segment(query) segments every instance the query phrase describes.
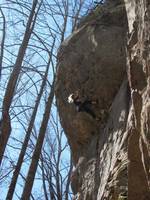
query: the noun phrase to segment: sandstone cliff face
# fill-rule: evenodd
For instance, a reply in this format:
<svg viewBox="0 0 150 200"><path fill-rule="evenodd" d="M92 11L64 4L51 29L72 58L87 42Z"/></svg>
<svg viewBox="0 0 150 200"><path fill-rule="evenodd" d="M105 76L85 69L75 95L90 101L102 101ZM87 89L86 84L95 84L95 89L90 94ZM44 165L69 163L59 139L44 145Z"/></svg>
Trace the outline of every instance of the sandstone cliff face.
<svg viewBox="0 0 150 200"><path fill-rule="evenodd" d="M56 86L56 92L57 104L60 115L62 125L66 134L71 148L75 169L72 173L71 181L75 200L101 200L105 199L114 200L123 200L127 199L132 200L146 200L150 199L149 186L150 182L150 148L149 144L150 140L150 73L150 38L149 34L150 30L150 1L146 0L133 1L126 0L122 2L118 0L108 0L104 5L99 7L88 16L80 22L78 29L61 45L58 55L58 70ZM67 97L78 89L81 96L97 100L98 104L91 106L99 120L95 119L86 112L77 112L74 105L67 104Z"/></svg>

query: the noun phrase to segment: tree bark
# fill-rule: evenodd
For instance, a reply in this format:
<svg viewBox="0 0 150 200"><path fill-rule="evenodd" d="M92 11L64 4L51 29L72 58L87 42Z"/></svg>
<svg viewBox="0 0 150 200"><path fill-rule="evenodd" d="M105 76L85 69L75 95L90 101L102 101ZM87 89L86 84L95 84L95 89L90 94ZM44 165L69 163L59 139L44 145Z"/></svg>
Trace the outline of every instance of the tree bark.
<svg viewBox="0 0 150 200"><path fill-rule="evenodd" d="M11 200L13 196L15 188L19 174L23 161L26 151L28 144L32 131L36 116L38 108L41 98L43 94L44 88L46 84L48 74L52 57L53 47L54 49L55 39L53 43L52 49L49 56L49 60L47 64L47 66L40 90L39 94L38 94L34 108L32 114L31 119L29 123L28 128L26 132L25 138L23 143L21 151L19 155L19 156L11 181L7 195L7 199Z"/></svg>
<svg viewBox="0 0 150 200"><path fill-rule="evenodd" d="M46 104L45 111L43 117L43 118L40 129L39 134L35 148L32 158L31 164L30 166L26 180L25 186L23 192L21 199L24 200L29 199L30 197L33 184L36 172L38 166L38 162L40 157L41 151L45 136L46 132L46 130L50 114L52 103L54 96L54 81L51 87L51 90L49 95L48 100Z"/></svg>
<svg viewBox="0 0 150 200"><path fill-rule="evenodd" d="M17 83L18 78L20 73L23 60L25 54L29 41L31 35L36 21L37 13L35 13L36 5L37 7L38 0L34 0L33 3L29 18L27 23L25 32L21 46L20 46L18 54L13 70L11 74L7 85L5 94L3 102L2 111L2 117L0 125L0 165L3 157L3 156L11 131L11 125L10 116L9 112L10 108L14 95Z"/></svg>
<svg viewBox="0 0 150 200"><path fill-rule="evenodd" d="M0 46L1 50L0 48L0 81L1 79L2 67L3 59L4 51L4 47L6 32L6 23L5 16L2 9L0 7L0 11L2 15L3 21L3 26L2 30L3 34L2 32L2 38Z"/></svg>

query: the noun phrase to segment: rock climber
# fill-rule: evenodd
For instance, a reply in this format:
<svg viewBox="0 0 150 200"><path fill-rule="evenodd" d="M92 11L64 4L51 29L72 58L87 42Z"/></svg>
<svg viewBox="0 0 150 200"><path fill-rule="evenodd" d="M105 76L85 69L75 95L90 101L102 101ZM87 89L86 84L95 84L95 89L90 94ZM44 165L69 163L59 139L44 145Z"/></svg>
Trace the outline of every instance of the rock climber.
<svg viewBox="0 0 150 200"><path fill-rule="evenodd" d="M91 107L93 105L97 104L97 101L92 100L88 100L87 98L82 100L79 96L79 93L77 92L70 94L68 98L68 103L74 103L76 107L76 110L79 112L86 112L92 116L94 118L96 118L96 116L94 112Z"/></svg>

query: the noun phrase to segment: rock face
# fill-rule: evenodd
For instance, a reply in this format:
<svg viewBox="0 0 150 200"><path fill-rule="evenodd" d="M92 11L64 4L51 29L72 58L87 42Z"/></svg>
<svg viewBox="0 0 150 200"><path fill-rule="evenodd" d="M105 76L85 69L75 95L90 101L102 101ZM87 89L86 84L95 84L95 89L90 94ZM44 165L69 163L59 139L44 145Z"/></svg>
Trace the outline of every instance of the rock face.
<svg viewBox="0 0 150 200"><path fill-rule="evenodd" d="M62 124L68 139L71 148L75 169L72 173L71 181L72 189L74 193L74 199L79 200L101 200L105 199L112 200L123 200L127 199L132 200L146 200L150 199L150 193L149 189L150 179L150 148L149 144L150 140L150 79L149 75L150 67L150 40L149 36L150 28L150 2L140 0L136 2L127 0L124 2L117 0L108 0L104 5L97 8L81 21L78 28L61 46L58 55L58 69L56 87L56 94L57 104ZM75 105L67 103L68 94L78 91L82 97L99 102L91 107L98 119L98 121L86 112L77 112Z"/></svg>

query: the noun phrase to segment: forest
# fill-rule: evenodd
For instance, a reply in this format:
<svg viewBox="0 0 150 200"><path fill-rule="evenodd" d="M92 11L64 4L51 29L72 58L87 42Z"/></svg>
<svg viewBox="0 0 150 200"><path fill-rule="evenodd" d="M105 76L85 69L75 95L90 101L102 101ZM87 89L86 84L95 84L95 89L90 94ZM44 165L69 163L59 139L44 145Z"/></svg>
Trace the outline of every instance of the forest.
<svg viewBox="0 0 150 200"><path fill-rule="evenodd" d="M137 200L150 200L150 195L150 33L150 0L35 0L0 0L0 7L0 193L0 200Z"/></svg>
<svg viewBox="0 0 150 200"><path fill-rule="evenodd" d="M0 200L20 199L25 200L29 199L36 200L60 200L62 199L67 200L71 199L72 193L70 186L70 176L73 166L69 147L62 127L61 126L56 105L55 92L55 84L57 69L57 53L60 45L68 35L70 35L76 28L81 18L88 13L94 8L95 4L92 0L5 0L1 0L0 5L0 114L0 192L1 190Z"/></svg>

